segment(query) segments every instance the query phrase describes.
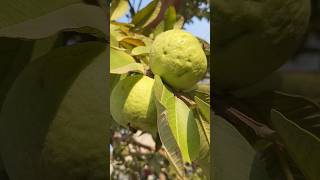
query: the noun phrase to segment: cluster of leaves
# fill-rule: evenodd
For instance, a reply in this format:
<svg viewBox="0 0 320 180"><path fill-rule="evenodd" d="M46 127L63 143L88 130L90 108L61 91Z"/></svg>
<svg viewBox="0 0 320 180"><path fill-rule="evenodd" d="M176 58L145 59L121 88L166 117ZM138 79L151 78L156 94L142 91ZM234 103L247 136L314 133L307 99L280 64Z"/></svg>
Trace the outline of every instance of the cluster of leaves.
<svg viewBox="0 0 320 180"><path fill-rule="evenodd" d="M106 12L107 4L102 1L97 1L93 0L89 3L83 0L68 0L46 1L36 0L31 3L21 0L16 1L4 0L0 2L0 48L0 111L3 103L10 88L22 70L29 64L45 55L52 58L57 57L57 53L55 49L59 48L70 58L74 57L74 60L78 58L77 53L72 55L68 54L70 46L80 43L84 44L73 48L74 52L82 52L84 47L87 47L88 53L92 53L101 54L100 50L91 48L98 47L86 42L92 41L101 43L101 47L107 46L107 34L105 26L107 19ZM1 173L5 174L2 166L0 165ZM1 179L6 179L4 175L0 174ZM106 51L106 48L101 50Z"/></svg>
<svg viewBox="0 0 320 180"><path fill-rule="evenodd" d="M209 20L210 15L209 2L206 0L198 0L188 1L180 0L176 0L174 4L177 4L177 13L183 17L185 21L183 22L188 23L192 23L193 19L192 18L196 17L199 19L203 19ZM143 0L127 0L129 8L130 8L128 13L126 14L127 18L131 18L134 17L137 12L140 11Z"/></svg>
<svg viewBox="0 0 320 180"><path fill-rule="evenodd" d="M153 75L149 67L149 54L153 39L160 33L175 28L182 28L184 22L182 17L177 15L174 1L170 2L154 0L149 4L134 15L131 23L121 23L114 21L128 12L129 6L127 1L112 1L111 6L110 39L110 67L111 79L113 86L120 79L125 76L135 73L143 74L155 78L154 91L158 113L157 117L158 137L157 144L162 146L159 151L164 151L167 159L175 170L177 177L182 178L186 177L185 163L191 163L198 164L206 175L201 178L209 177L209 165L210 153L209 149L210 143L210 88L209 84L199 84L194 90L187 92L178 92L163 83L159 76ZM209 55L208 47L207 54Z"/></svg>

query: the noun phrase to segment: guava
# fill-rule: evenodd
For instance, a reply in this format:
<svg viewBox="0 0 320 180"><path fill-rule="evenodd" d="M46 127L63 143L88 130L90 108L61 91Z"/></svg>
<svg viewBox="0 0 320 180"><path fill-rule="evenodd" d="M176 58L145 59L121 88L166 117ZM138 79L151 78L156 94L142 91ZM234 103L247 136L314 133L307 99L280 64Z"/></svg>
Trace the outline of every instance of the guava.
<svg viewBox="0 0 320 180"><path fill-rule="evenodd" d="M110 108L111 114L114 120L119 124L125 127L130 127L148 132L155 136L157 131L157 113L155 104L154 99L153 90L154 79L147 76L141 75L131 75L133 76L128 76L118 82L114 88L111 93L110 102Z"/></svg>
<svg viewBox="0 0 320 180"><path fill-rule="evenodd" d="M108 104L106 100L108 84L105 77L107 62L106 43L87 42L75 45L56 49L29 64L20 74L10 89L4 102L0 117L0 127L1 157L5 168L11 180L95 180L107 180L108 156L107 150L108 128L108 116L106 108Z"/></svg>
<svg viewBox="0 0 320 180"><path fill-rule="evenodd" d="M234 90L248 86L262 79L277 69L287 61L293 55L300 43L307 29L310 15L310 0L269 0L265 1L249 0L232 1L228 0L215 0L211 2L214 9L212 19L213 24L212 33L213 40L212 41L213 45L212 77L215 87L220 90Z"/></svg>
<svg viewBox="0 0 320 180"><path fill-rule="evenodd" d="M153 43L151 48L150 59L150 66L153 73L160 76L165 82L174 88L178 90L185 90L190 88L195 85L198 81L202 79L206 72L207 68L207 60L201 44L197 38L190 33L183 30L174 29L159 34L155 39Z"/></svg>

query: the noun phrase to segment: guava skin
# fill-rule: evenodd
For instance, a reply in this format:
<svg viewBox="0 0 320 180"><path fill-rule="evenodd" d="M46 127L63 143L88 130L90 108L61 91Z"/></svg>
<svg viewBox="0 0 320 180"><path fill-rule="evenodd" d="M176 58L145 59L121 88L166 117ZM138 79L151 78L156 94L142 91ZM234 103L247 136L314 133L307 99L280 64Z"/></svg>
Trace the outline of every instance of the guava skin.
<svg viewBox="0 0 320 180"><path fill-rule="evenodd" d="M215 7L212 18L214 25L212 29L214 47L213 48L213 60L211 65L213 69L212 76L215 88L221 90L228 90L232 91L249 86L263 79L284 64L294 53L301 42L307 29L310 15L310 0L270 0L266 1L258 0L242 0L238 1L222 0L211 1L213 7Z"/></svg>
<svg viewBox="0 0 320 180"><path fill-rule="evenodd" d="M155 136L157 125L157 113L153 94L153 90L154 79L147 76L141 75L132 75L125 78L119 81L114 88L111 93L110 102L110 108L111 114L114 120L119 124L125 127L130 127L148 132Z"/></svg>
<svg viewBox="0 0 320 180"><path fill-rule="evenodd" d="M201 44L196 37L195 38L192 34L182 30L175 29L173 30L165 31L157 36L154 41L151 48L150 59L150 66L153 73L160 76L165 82L177 90L183 90L188 89L195 85L198 81L202 79L206 72L207 68L207 60Z"/></svg>

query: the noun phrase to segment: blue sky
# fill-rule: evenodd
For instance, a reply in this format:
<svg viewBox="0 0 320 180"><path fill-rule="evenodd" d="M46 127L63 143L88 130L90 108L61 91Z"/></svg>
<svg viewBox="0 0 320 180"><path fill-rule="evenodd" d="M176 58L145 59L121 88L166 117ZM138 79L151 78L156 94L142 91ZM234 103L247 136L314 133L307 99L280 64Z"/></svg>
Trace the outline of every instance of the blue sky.
<svg viewBox="0 0 320 180"><path fill-rule="evenodd" d="M210 42L210 23L206 20L205 19L199 20L197 17L193 18L193 23L191 24L186 24L184 28L185 28L185 30L190 32L196 36L197 36L209 42ZM146 6L151 0L143 0L141 5L140 8L140 9ZM137 10L137 8L139 0L130 0L130 1ZM117 21L124 22L129 22L129 19L124 16Z"/></svg>

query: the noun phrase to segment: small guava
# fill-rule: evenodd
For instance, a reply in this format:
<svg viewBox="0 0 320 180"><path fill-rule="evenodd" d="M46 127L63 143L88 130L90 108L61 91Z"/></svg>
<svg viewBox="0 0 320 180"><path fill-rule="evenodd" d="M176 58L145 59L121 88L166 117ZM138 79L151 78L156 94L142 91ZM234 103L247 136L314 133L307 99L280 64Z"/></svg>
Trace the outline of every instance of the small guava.
<svg viewBox="0 0 320 180"><path fill-rule="evenodd" d="M125 127L130 127L148 132L155 136L157 126L156 125L157 117L157 113L152 88L153 90L154 79L147 76L141 75L131 75L133 76L128 76L118 82L114 88L111 93L110 104L110 108L111 114L114 120L119 124Z"/></svg>
<svg viewBox="0 0 320 180"><path fill-rule="evenodd" d="M190 33L182 30L175 29L173 30L165 31L157 36L154 41L151 48L150 59L150 66L153 73L160 76L163 80L174 88L178 90L183 90L188 89L195 85L198 81L202 79L206 72L207 68L207 60L201 44L197 38Z"/></svg>

